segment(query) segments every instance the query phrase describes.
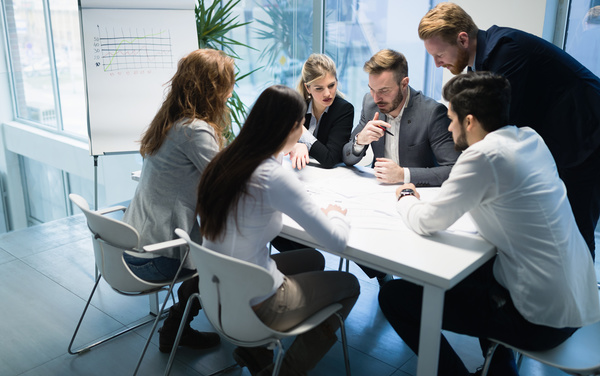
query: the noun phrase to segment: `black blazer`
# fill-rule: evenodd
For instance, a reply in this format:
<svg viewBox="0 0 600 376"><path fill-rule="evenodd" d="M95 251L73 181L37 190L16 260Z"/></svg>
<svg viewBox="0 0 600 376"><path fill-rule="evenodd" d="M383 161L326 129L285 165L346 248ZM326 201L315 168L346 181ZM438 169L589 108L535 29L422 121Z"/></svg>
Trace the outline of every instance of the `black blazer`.
<svg viewBox="0 0 600 376"><path fill-rule="evenodd" d="M477 37L477 48L475 66L476 71L491 71L507 78L511 84L510 124L521 126L528 126L536 130L542 137L552 153L559 169L579 165L600 147L600 79L571 56L556 46L536 36L516 29L493 26L486 31L480 30Z"/></svg>
<svg viewBox="0 0 600 376"><path fill-rule="evenodd" d="M353 105L339 96L336 96L332 104L327 111L323 113L316 136L317 140L312 146L309 152L309 156L317 160L323 168L332 168L337 164L342 162L342 148L349 138L353 127L354 109ZM308 129L312 114L307 113L305 119L305 127Z"/></svg>

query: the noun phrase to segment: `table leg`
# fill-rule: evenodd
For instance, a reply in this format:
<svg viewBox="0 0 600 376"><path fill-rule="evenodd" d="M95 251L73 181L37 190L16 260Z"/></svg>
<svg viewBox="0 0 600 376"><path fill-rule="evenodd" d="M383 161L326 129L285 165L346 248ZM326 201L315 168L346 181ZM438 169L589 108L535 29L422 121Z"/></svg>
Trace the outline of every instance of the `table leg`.
<svg viewBox="0 0 600 376"><path fill-rule="evenodd" d="M421 319L420 335L419 352L417 370L417 376L428 376L437 375L440 342L441 338L441 331L443 312L444 297L445 291L437 287L425 285L423 289L422 314Z"/></svg>
<svg viewBox="0 0 600 376"><path fill-rule="evenodd" d="M158 297L158 293L148 294L149 300L150 313L154 315L157 315L160 309Z"/></svg>

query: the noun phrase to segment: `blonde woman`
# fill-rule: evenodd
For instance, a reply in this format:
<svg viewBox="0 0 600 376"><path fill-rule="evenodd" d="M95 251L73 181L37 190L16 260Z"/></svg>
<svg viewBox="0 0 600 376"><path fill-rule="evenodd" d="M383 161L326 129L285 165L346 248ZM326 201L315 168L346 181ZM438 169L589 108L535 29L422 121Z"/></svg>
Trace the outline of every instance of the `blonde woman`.
<svg viewBox="0 0 600 376"><path fill-rule="evenodd" d="M322 54L312 54L303 65L302 76L297 88L304 98L308 107L305 118L304 129L301 138L289 154L292 164L295 168L302 169L308 162L310 157L316 159L322 167L331 168L342 161L342 150L345 143L349 140L353 125L354 111L353 105L342 98L337 88L338 84L335 64L331 58Z"/></svg>
<svg viewBox="0 0 600 376"><path fill-rule="evenodd" d="M139 231L142 245L175 239L174 228L183 228L198 242L201 238L195 212L198 182L205 167L224 145L223 131L230 126L229 113L226 102L231 95L235 79L233 59L220 51L199 49L191 53L179 61L177 71L170 82L170 89L160 109L142 137L140 152L144 159L141 177L135 194L124 216L124 220ZM182 253L174 249L170 254L153 258L134 257L125 253L124 258L131 270L142 279L159 281L172 280L179 266ZM160 331L160 352L170 352L189 296L198 290L198 279L194 279L183 282L178 291L179 302L172 307ZM217 346L220 340L216 333L202 333L191 328L189 323L199 311L200 305L195 303L181 341L181 345L196 348L207 348ZM181 273L193 273L193 266L187 260Z"/></svg>

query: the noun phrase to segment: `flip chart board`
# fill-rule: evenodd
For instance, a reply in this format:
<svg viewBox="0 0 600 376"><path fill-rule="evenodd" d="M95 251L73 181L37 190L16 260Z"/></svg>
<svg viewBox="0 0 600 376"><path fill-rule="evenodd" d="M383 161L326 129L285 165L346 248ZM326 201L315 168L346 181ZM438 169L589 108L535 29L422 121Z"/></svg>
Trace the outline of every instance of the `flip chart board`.
<svg viewBox="0 0 600 376"><path fill-rule="evenodd" d="M132 152L138 151L140 138L162 104L169 81L176 71L178 61L190 52L198 48L195 18L195 0L80 0L79 5L88 119L88 135L91 155Z"/></svg>

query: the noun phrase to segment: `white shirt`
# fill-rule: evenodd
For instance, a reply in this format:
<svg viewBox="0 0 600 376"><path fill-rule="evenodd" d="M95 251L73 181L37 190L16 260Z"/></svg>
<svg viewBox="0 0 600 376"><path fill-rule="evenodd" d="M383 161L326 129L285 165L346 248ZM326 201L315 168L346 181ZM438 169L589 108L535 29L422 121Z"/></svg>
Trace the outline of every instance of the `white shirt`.
<svg viewBox="0 0 600 376"><path fill-rule="evenodd" d="M396 165L400 166L399 159L399 140L401 120L403 113L409 102L410 98L410 90L407 90L407 93L404 104L397 117L394 117L388 113L386 116L387 121L391 126L388 130L395 136L391 136L385 132L384 137L384 157L393 161ZM404 172L404 183L410 183L411 174L409 168L403 166ZM367 145L359 145L355 142L353 146L355 154L360 154Z"/></svg>
<svg viewBox="0 0 600 376"><path fill-rule="evenodd" d="M237 209L237 225L233 215L228 216L224 239L213 242L205 238L203 244L209 249L259 265L268 270L274 279L273 291L265 296L253 299L250 304L255 305L272 296L283 282L283 275L277 268L275 263L271 258L266 244L279 234L282 228L282 212L293 219L326 249L337 251L344 251L348 239L350 227L345 216L332 210L327 217L308 194L304 187L291 170L282 168L280 154L279 161L272 157L264 161L254 172L250 180L247 194L240 199Z"/></svg>
<svg viewBox="0 0 600 376"><path fill-rule="evenodd" d="M580 327L600 320L600 306L593 263L587 246L577 227L566 193L566 188L558 176L555 162L546 145L535 131L527 127L506 126L489 134L482 140L472 145L461 154L435 200L424 203L409 195L398 201L397 208L408 227L420 234L428 234L447 228L466 212L470 213L481 236L497 247L498 253L494 266L494 275L497 281L508 290L517 309L529 322L554 327Z"/></svg>
<svg viewBox="0 0 600 376"><path fill-rule="evenodd" d="M320 122L324 114L328 112L329 106L326 107L318 121L317 120L312 111L313 107L313 101L311 100L308 105L307 114L311 114L310 122L308 128L308 130L303 132L299 140L300 143L304 143L307 147L309 152L313 144L317 141L316 136L319 128Z"/></svg>

